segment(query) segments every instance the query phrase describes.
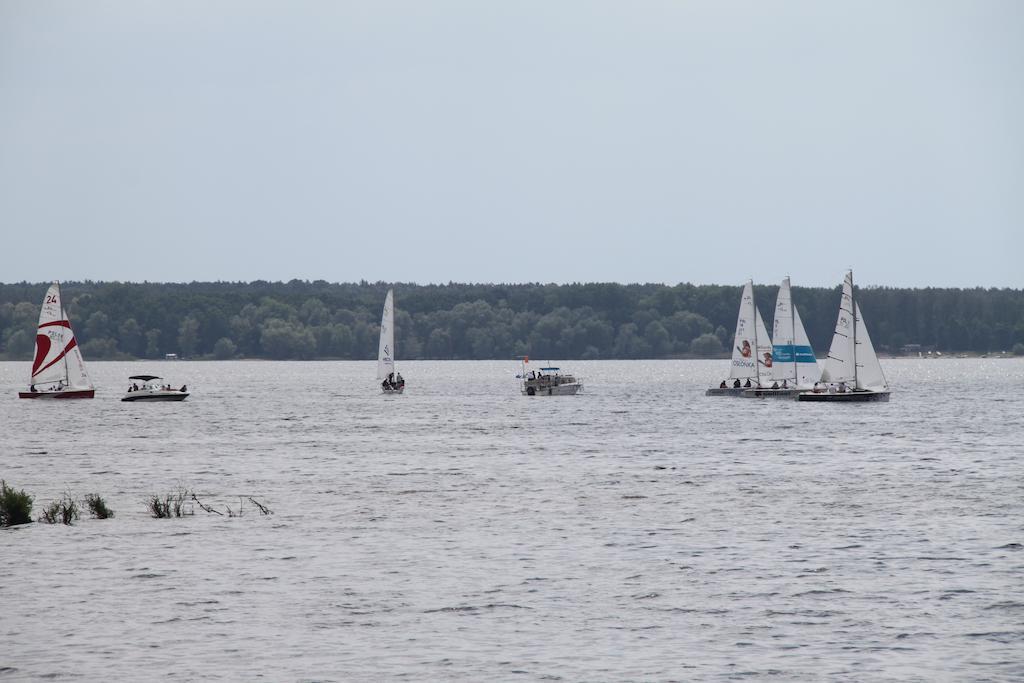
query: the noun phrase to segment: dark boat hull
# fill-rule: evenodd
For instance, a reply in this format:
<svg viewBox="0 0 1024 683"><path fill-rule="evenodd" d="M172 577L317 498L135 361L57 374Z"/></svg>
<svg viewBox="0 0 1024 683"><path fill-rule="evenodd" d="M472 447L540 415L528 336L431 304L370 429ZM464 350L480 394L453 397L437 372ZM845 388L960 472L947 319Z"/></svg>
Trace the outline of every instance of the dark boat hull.
<svg viewBox="0 0 1024 683"><path fill-rule="evenodd" d="M70 390L55 392L19 392L18 397L24 399L89 399L94 398L95 390L90 388L89 390Z"/></svg>
<svg viewBox="0 0 1024 683"><path fill-rule="evenodd" d="M890 392L860 391L849 391L832 393L822 392L818 393L810 392L802 393L797 396L797 400L811 402L889 402Z"/></svg>
<svg viewBox="0 0 1024 683"><path fill-rule="evenodd" d="M778 398L791 399L795 398L800 394L806 391L805 389L798 389L790 388L782 389L760 388L758 389L747 389L741 394L745 398Z"/></svg>
<svg viewBox="0 0 1024 683"><path fill-rule="evenodd" d="M124 402L155 402L178 401L182 401L189 396L189 393L178 392L174 394L147 395L137 396L125 396L120 400Z"/></svg>

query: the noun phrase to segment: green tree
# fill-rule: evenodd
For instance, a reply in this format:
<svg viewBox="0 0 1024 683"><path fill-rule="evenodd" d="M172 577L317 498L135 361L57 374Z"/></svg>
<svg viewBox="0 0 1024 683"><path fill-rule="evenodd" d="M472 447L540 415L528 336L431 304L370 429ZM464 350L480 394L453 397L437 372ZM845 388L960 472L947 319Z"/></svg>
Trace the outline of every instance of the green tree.
<svg viewBox="0 0 1024 683"><path fill-rule="evenodd" d="M644 338L650 350L651 355L656 358L664 357L672 352L672 343L668 332L661 322L655 320L647 324L644 334Z"/></svg>
<svg viewBox="0 0 1024 683"><path fill-rule="evenodd" d="M145 334L146 342L145 357L152 359L159 358L161 354L160 344L161 330L157 329L150 329Z"/></svg>
<svg viewBox="0 0 1024 683"><path fill-rule="evenodd" d="M199 336L200 325L198 319L189 314L182 322L179 328L178 343L179 352L185 357L191 357L196 353Z"/></svg>
<svg viewBox="0 0 1024 683"><path fill-rule="evenodd" d="M105 313L101 311L96 311L89 316L84 327L84 339L99 339L109 336L111 329L110 317Z"/></svg>
<svg viewBox="0 0 1024 683"><path fill-rule="evenodd" d="M145 349L145 342L143 333L141 328L134 318L128 318L118 326L118 347L124 352L133 356L138 357L143 356Z"/></svg>
<svg viewBox="0 0 1024 683"><path fill-rule="evenodd" d="M218 360L227 360L232 358L236 355L237 349L236 345L229 339L224 336L216 341L213 348L213 356Z"/></svg>
<svg viewBox="0 0 1024 683"><path fill-rule="evenodd" d="M697 357L706 358L719 357L723 351L723 347L717 335L706 333L694 339L690 346L691 353Z"/></svg>

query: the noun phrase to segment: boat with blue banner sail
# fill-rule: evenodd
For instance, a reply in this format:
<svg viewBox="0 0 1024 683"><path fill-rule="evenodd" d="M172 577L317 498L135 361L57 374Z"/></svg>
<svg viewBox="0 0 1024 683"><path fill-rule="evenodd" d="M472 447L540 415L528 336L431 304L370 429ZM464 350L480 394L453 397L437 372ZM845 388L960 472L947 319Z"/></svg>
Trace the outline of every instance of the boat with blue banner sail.
<svg viewBox="0 0 1024 683"><path fill-rule="evenodd" d="M838 317L830 349L820 381L812 391L799 393L796 400L815 402L889 402L890 391L858 304L855 300L852 271L846 274L843 284Z"/></svg>
<svg viewBox="0 0 1024 683"><path fill-rule="evenodd" d="M772 352L772 344L758 308L755 305L752 280L749 280L744 287L742 294L733 346L730 375L717 387L706 389L705 396L743 396L746 389L754 389L771 384Z"/></svg>
<svg viewBox="0 0 1024 683"><path fill-rule="evenodd" d="M583 383L571 374L563 374L559 367L548 366L537 369L528 369L529 363L529 357L522 357L521 362L521 372L517 376L521 381L521 393L526 396L555 396L574 395L583 390Z"/></svg>
<svg viewBox="0 0 1024 683"><path fill-rule="evenodd" d="M772 397L791 398L804 391L811 391L820 379L821 372L798 311L792 300L790 277L785 277L780 285L774 314L772 356L772 381L770 386L745 390L742 396L747 397L767 398Z"/></svg>

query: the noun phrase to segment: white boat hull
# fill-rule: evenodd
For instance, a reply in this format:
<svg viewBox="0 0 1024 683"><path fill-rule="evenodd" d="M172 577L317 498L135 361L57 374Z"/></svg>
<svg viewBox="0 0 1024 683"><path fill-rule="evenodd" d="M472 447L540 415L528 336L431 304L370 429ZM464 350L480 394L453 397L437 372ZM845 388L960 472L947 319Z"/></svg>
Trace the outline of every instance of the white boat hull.
<svg viewBox="0 0 1024 683"><path fill-rule="evenodd" d="M583 388L581 383L576 382L556 385L538 387L530 386L524 386L521 391L523 395L530 396L552 396L575 395Z"/></svg>
<svg viewBox="0 0 1024 683"><path fill-rule="evenodd" d="M386 395L400 395L404 393L404 387L405 386L393 389L387 388L382 387L382 393Z"/></svg>
<svg viewBox="0 0 1024 683"><path fill-rule="evenodd" d="M141 390L137 391L128 392L121 400L125 402L149 402L172 401L182 401L190 395L189 393L175 390Z"/></svg>
<svg viewBox="0 0 1024 683"><path fill-rule="evenodd" d="M705 396L742 396L745 389L741 387L738 388L730 387L723 388L719 387L714 387L706 390Z"/></svg>

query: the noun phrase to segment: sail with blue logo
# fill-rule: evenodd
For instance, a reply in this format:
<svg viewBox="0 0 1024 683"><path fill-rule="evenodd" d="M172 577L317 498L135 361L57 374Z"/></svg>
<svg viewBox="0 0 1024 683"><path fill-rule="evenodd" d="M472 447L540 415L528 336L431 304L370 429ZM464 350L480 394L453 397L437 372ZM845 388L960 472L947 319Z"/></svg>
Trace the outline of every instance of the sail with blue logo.
<svg viewBox="0 0 1024 683"><path fill-rule="evenodd" d="M778 294L774 318L773 341L773 360L772 373L773 379L781 384L785 380L789 387L811 389L819 380L822 375L797 309L792 302L789 277L781 282Z"/></svg>

